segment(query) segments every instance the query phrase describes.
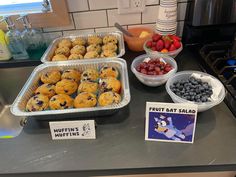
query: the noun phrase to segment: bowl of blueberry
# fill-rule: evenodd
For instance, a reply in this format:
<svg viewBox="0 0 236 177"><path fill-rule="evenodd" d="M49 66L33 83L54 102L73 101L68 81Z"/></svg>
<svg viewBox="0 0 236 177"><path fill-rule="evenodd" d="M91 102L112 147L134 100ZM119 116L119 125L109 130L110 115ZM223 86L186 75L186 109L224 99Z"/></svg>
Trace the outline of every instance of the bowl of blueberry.
<svg viewBox="0 0 236 177"><path fill-rule="evenodd" d="M173 77L169 78L166 84L166 89L169 95L175 103L193 103L198 105L198 112L202 112L207 110L219 104L224 100L225 94L225 89L222 83L217 79L209 74L197 71L183 71L175 74Z"/></svg>
<svg viewBox="0 0 236 177"><path fill-rule="evenodd" d="M177 65L176 61L172 58L168 56L163 57L159 58L152 58L150 57L146 54L138 56L134 59L131 65L131 69L139 81L148 86L154 87L162 85L172 76L177 72Z"/></svg>

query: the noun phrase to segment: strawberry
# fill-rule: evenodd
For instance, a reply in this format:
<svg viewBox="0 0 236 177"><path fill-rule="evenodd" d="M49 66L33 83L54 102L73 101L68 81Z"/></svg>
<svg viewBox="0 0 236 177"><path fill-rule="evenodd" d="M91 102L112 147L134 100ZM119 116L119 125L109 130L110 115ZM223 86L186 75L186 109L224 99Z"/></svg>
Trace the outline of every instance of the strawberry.
<svg viewBox="0 0 236 177"><path fill-rule="evenodd" d="M175 47L177 49L181 47L181 44L178 40L174 40L173 44Z"/></svg>
<svg viewBox="0 0 236 177"><path fill-rule="evenodd" d="M156 47L157 51L161 51L164 47L164 43L163 40L159 39L156 44Z"/></svg>
<svg viewBox="0 0 236 177"><path fill-rule="evenodd" d="M181 38L175 35L173 35L170 37L174 40L181 41Z"/></svg>
<svg viewBox="0 0 236 177"><path fill-rule="evenodd" d="M152 42L152 47L156 47L156 42Z"/></svg>
<svg viewBox="0 0 236 177"><path fill-rule="evenodd" d="M164 40L164 44L166 49L170 49L169 48L171 44L171 41L169 40Z"/></svg>
<svg viewBox="0 0 236 177"><path fill-rule="evenodd" d="M170 49L169 47L169 51L173 51L177 49L176 48L173 43L172 45L171 43Z"/></svg>
<svg viewBox="0 0 236 177"><path fill-rule="evenodd" d="M156 42L161 38L161 35L157 34L155 34L152 36L152 40Z"/></svg>
<svg viewBox="0 0 236 177"><path fill-rule="evenodd" d="M148 41L146 44L147 47L150 48L152 47L152 41Z"/></svg>

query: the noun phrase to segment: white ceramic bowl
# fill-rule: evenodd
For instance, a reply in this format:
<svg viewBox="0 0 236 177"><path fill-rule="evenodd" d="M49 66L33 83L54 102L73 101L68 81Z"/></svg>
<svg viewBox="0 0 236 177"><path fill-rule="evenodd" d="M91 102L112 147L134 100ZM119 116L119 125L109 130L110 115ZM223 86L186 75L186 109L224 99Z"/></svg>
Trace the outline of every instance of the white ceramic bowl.
<svg viewBox="0 0 236 177"><path fill-rule="evenodd" d="M174 51L172 51L165 53L160 52L151 50L151 49L146 47L146 43L151 40L147 40L144 44L143 47L145 51L149 56L153 58L164 57L169 56L173 58L174 58L182 51L183 47L182 43L181 42L181 47L178 49Z"/></svg>
<svg viewBox="0 0 236 177"><path fill-rule="evenodd" d="M198 112L202 112L207 110L219 104L224 100L226 92L225 93L225 89L222 83L216 78L206 73L197 71L183 71L177 73L173 76L169 78L166 84L166 90L170 97L172 98L173 102L178 103L194 103L198 105ZM218 100L209 102L199 103L191 101L189 101L178 96L173 92L171 91L170 86L173 85L174 82L189 78L193 73L201 74L201 75L205 76L209 76L217 82L219 82L216 84L219 84L221 88L220 95L219 93Z"/></svg>
<svg viewBox="0 0 236 177"><path fill-rule="evenodd" d="M139 81L148 86L154 87L162 85L172 76L177 72L177 65L176 61L172 58L168 56L166 56L162 59L166 62L170 64L173 68L172 70L165 74L161 75L149 75L143 74L137 71L136 68L139 63L144 62L142 61L146 58L151 58L152 60L152 57L150 57L146 54L138 56L134 59L131 65L131 69L132 71L138 79ZM155 58L157 58L156 56Z"/></svg>

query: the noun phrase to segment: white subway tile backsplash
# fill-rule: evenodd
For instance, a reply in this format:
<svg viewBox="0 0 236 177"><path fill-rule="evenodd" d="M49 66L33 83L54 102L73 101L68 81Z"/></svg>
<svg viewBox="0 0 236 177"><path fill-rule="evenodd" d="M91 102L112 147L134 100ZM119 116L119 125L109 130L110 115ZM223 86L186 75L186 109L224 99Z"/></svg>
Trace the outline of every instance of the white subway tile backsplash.
<svg viewBox="0 0 236 177"><path fill-rule="evenodd" d="M117 28L113 27L108 27L104 28L97 28L96 27L95 32L110 32L117 31Z"/></svg>
<svg viewBox="0 0 236 177"><path fill-rule="evenodd" d="M73 36L84 34L94 33L94 29L88 29L84 30L77 30L63 31L63 36L70 36L71 34L71 36L75 35Z"/></svg>
<svg viewBox="0 0 236 177"><path fill-rule="evenodd" d="M148 6L144 9L146 10L142 13L142 23L149 23L156 22L158 14L159 6Z"/></svg>
<svg viewBox="0 0 236 177"><path fill-rule="evenodd" d="M97 28L96 27L95 32L109 32L120 31L116 28L114 27L108 27L104 28ZM121 26L126 29L127 29L127 26Z"/></svg>
<svg viewBox="0 0 236 177"><path fill-rule="evenodd" d="M68 8L69 8L69 12L84 11L85 11L89 10L88 5L88 4L87 0L67 0Z"/></svg>
<svg viewBox="0 0 236 177"><path fill-rule="evenodd" d="M137 27L147 27L152 29L155 30L155 23L149 23L151 24L146 24L132 25L128 25L128 28Z"/></svg>
<svg viewBox="0 0 236 177"><path fill-rule="evenodd" d="M85 29L89 28L106 27L108 25L107 22L107 18L106 11L104 10L100 11L91 11L87 12L73 13L76 29Z"/></svg>
<svg viewBox="0 0 236 177"><path fill-rule="evenodd" d="M178 3L178 9L177 16L177 20L184 20L185 18L186 11L187 3Z"/></svg>
<svg viewBox="0 0 236 177"><path fill-rule="evenodd" d="M47 28L43 28L44 32L49 32L63 30L70 30L75 29L74 22L72 18L72 14L70 14L70 16L71 24L68 26L59 27Z"/></svg>
<svg viewBox="0 0 236 177"><path fill-rule="evenodd" d="M159 0L146 0L146 5L156 5L160 3Z"/></svg>
<svg viewBox="0 0 236 177"><path fill-rule="evenodd" d="M90 10L104 9L117 8L117 0L88 0L89 2Z"/></svg>
<svg viewBox="0 0 236 177"><path fill-rule="evenodd" d="M182 36L183 33L184 21L180 21L179 23L178 21L177 28L177 33L175 33L179 36Z"/></svg>
<svg viewBox="0 0 236 177"><path fill-rule="evenodd" d="M55 33L50 33L55 36L56 35L61 36L63 31L63 35L71 35L84 34L96 32L106 32L117 31L117 29L113 26L116 21L126 28L130 27L143 26L147 26L155 29L155 23L157 18L160 0L146 0L146 5L145 10L142 14L140 13L122 14L118 14L117 5L117 0L67 0L72 22L71 25L63 27L45 28L43 30L47 35L51 34L47 32L57 32ZM178 24L177 32L181 37L185 18L187 4L189 0L177 0L178 4L178 10L177 14Z"/></svg>
<svg viewBox="0 0 236 177"><path fill-rule="evenodd" d="M107 13L108 11L108 20L109 26L114 26L114 23L117 22L122 25L135 24L140 24L141 22L141 13L129 14L118 14L118 10L116 9L112 10L108 10Z"/></svg>

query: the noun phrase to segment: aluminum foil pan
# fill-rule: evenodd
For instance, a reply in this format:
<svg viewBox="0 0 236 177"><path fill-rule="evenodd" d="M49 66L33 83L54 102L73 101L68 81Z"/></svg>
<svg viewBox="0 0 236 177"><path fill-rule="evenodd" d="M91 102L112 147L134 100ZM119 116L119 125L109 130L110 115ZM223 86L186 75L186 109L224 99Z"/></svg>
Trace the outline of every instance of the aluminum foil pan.
<svg viewBox="0 0 236 177"><path fill-rule="evenodd" d="M83 35L71 36L61 37L54 40L47 49L41 59L42 62L44 63L51 62L55 63L58 62L62 62L60 61L51 61L51 59L54 55L54 51L55 51L57 47L59 42L63 39L68 39L73 40L77 37L80 37L86 39L90 36L94 36L95 35L101 37L103 37L107 35L115 35L118 40L118 49L117 56L112 58L118 58L124 55L125 53L125 49L123 35L121 32L102 32L100 33L94 33ZM71 61L70 59L69 61Z"/></svg>
<svg viewBox="0 0 236 177"><path fill-rule="evenodd" d="M11 108L12 113L17 116L48 116L52 117L53 116L58 118L64 117L62 118L71 117L79 117L83 116L87 117L96 116L100 116L112 114L117 111L126 106L130 101L130 94L128 77L127 66L126 61L120 58L108 58L110 59L83 60L79 61L74 61L70 63L66 62L50 63L42 64L35 68L31 75L18 95L15 100ZM73 69L84 70L88 68L100 69L104 65L116 67L119 71L120 74L119 78L121 82L122 86L121 91L121 95L122 99L120 103L108 106L103 107L83 108L75 108L60 110L48 110L32 112L26 112L25 109L27 102L31 96L33 96L35 90L39 85L40 76L44 73L54 69L64 70L69 69Z"/></svg>

